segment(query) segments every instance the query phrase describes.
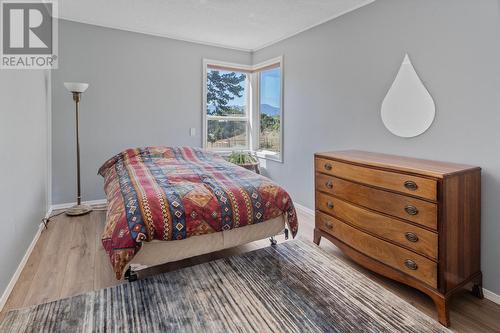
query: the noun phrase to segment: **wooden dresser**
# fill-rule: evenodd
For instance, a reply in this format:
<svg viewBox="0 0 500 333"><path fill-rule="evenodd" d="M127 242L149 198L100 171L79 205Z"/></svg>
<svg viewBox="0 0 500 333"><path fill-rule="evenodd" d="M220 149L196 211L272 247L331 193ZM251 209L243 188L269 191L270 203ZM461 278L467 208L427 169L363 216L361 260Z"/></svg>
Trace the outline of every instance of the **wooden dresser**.
<svg viewBox="0 0 500 333"><path fill-rule="evenodd" d="M449 327L449 311L447 306L450 296L462 288L472 286L473 293L482 299L482 275L480 269L480 217L481 169L477 167L409 158L358 151L341 151L315 154L315 193L316 216L314 242L318 245L322 236L330 240L354 261L373 271L418 289L430 296L436 305L440 323Z"/></svg>

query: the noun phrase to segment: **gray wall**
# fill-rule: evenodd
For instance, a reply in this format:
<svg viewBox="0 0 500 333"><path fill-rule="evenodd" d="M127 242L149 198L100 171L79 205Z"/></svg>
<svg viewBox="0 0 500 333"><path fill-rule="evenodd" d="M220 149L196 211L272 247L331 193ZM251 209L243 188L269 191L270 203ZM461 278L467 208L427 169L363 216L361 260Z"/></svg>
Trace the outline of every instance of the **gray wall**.
<svg viewBox="0 0 500 333"><path fill-rule="evenodd" d="M37 231L41 221L47 210L47 168L48 164L47 135L48 119L47 110L49 81L47 73L41 70L32 71L26 70L0 70L0 150L2 155L0 166L0 209L1 213L0 224L3 235L0 245L0 293L4 290L12 277Z"/></svg>
<svg viewBox="0 0 500 333"><path fill-rule="evenodd" d="M284 54L285 95L284 110L285 164L267 162L267 173L290 191L296 201L313 209L313 152L351 148L478 165L483 168L482 211L482 266L486 288L500 295L500 247L498 239L500 234L500 109L500 2L496 0L377 0L377 2L255 53L254 63ZM399 68L405 52L409 53L414 66L435 100L437 111L435 122L425 134L412 139L399 138L387 131L380 120L380 105Z"/></svg>
<svg viewBox="0 0 500 333"><path fill-rule="evenodd" d="M52 72L53 102L52 133L53 137L52 157L53 165L53 204L75 202L75 137L74 102L62 83L66 81L87 82L91 85L81 100L81 145L83 200L95 200L104 198L102 177L97 176L97 170L106 159L126 148L150 145L180 145L201 146L202 106L202 59L207 58L246 64L251 64L251 54L219 48L77 23L61 20L59 27L59 69ZM196 137L189 136L189 127L196 127Z"/></svg>

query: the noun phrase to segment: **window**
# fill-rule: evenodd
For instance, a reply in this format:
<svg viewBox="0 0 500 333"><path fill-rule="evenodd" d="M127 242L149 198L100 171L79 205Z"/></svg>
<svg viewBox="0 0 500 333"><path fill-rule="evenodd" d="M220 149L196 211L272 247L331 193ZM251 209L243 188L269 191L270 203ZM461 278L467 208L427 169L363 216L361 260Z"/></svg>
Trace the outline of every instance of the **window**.
<svg viewBox="0 0 500 333"><path fill-rule="evenodd" d="M247 73L234 70L223 70L209 66L207 69L207 93L206 97L207 137L207 148L217 150L249 149L249 131L248 85L248 77Z"/></svg>
<svg viewBox="0 0 500 333"><path fill-rule="evenodd" d="M204 60L204 104L203 108L204 120L204 136L203 143L205 148L221 152L237 150L254 151L261 157L282 161L282 114L282 61L280 57L259 65L255 66L238 65Z"/></svg>
<svg viewBox="0 0 500 333"><path fill-rule="evenodd" d="M277 65L277 67L261 71L259 74L259 127L259 151L268 154L280 154L281 148L281 69Z"/></svg>

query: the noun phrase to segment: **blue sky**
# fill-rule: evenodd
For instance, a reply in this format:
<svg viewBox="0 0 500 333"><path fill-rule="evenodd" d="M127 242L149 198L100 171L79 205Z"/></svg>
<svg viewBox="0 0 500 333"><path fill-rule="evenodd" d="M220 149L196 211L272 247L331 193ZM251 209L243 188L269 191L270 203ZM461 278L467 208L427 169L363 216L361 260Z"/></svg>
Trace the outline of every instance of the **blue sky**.
<svg viewBox="0 0 500 333"><path fill-rule="evenodd" d="M280 68L269 70L261 73L261 100L262 104L268 104L274 107L279 108L280 104L280 86L281 82L280 75ZM236 97L229 105L245 105L246 99L246 90L241 98ZM246 82L242 82L241 85L245 87Z"/></svg>
<svg viewBox="0 0 500 333"><path fill-rule="evenodd" d="M261 97L261 104L268 104L274 107L279 108L280 104L280 82L281 84L280 75L280 68L269 70L261 73L261 89L260 93Z"/></svg>

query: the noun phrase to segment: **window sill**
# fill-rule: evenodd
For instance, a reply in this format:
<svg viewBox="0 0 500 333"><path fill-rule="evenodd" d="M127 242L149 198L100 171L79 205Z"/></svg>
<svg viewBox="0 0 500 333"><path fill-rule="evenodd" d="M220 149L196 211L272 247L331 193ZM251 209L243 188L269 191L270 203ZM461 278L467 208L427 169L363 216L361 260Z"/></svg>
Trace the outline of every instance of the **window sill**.
<svg viewBox="0 0 500 333"><path fill-rule="evenodd" d="M281 155L277 153L269 151L264 150L256 151L251 151L246 149L224 150L217 150L207 149L223 157L228 157L232 153L235 151L242 152L246 152L250 153L254 155L258 158L260 159L264 159L276 162L283 163L283 160Z"/></svg>
<svg viewBox="0 0 500 333"><path fill-rule="evenodd" d="M255 153L247 149L239 149L229 150L231 149L221 150L213 149L203 148L209 151L217 154L221 156L226 157L230 155L234 152L253 153L251 154Z"/></svg>
<svg viewBox="0 0 500 333"><path fill-rule="evenodd" d="M281 163L283 163L282 155L275 152L263 150L259 150L261 151L256 151L255 153L258 158L269 160Z"/></svg>

